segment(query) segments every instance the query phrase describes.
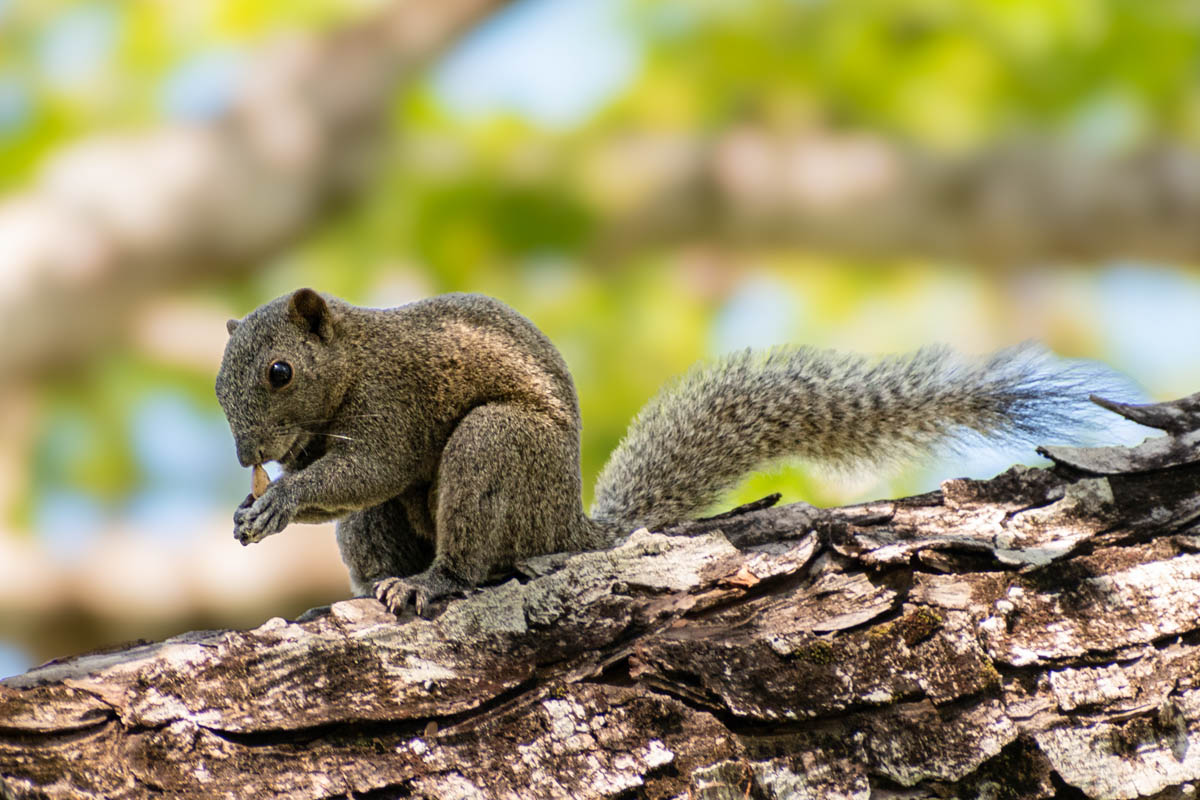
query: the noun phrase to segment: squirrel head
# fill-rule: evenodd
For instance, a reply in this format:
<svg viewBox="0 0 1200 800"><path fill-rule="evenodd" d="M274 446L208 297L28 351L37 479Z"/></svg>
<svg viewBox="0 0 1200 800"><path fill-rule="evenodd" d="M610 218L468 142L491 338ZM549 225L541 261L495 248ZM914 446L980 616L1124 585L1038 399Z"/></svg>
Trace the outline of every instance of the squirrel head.
<svg viewBox="0 0 1200 800"><path fill-rule="evenodd" d="M333 415L340 399L339 387L346 382L346 365L337 358L339 314L319 293L305 287L263 305L240 320L230 319L226 325L230 335L216 380L216 395L231 427L240 464L247 466L278 460L286 467L297 459L311 438Z"/></svg>

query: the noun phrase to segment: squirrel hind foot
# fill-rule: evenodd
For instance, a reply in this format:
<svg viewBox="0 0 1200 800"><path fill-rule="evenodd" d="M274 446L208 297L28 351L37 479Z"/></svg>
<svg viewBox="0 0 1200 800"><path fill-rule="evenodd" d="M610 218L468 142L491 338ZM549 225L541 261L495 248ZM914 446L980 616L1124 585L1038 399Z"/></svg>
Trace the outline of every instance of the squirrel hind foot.
<svg viewBox="0 0 1200 800"><path fill-rule="evenodd" d="M457 577L437 564L420 573L403 577L389 577L381 579L374 584L372 593L388 610L397 615L402 614L411 603L417 615L427 619L432 618L435 604L438 600L467 591L472 588L471 584Z"/></svg>

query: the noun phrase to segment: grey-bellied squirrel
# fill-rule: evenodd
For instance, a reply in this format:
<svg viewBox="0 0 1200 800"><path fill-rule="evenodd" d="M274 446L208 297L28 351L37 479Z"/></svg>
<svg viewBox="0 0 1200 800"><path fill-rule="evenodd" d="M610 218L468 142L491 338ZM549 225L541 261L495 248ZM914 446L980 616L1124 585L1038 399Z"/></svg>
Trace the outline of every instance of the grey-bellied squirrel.
<svg viewBox="0 0 1200 800"><path fill-rule="evenodd" d="M974 360L941 346L877 360L796 346L738 353L701 366L662 391L640 412L599 476L590 515L581 507L580 414L573 381L559 352L531 322L499 301L475 294L445 294L387 310L364 308L303 288L233 321L215 387L244 467L277 460L284 471L258 498L250 494L234 514L236 538L246 545L278 532L291 522L337 521L337 540L356 594L373 593L395 612L411 603L424 614L432 601L508 571L522 558L545 553L607 547L638 526L655 529L696 516L749 472L779 457L797 456L835 464L874 463L912 456L970 433L995 439L1029 441L1073 426L1089 404L1083 386L1089 371L1056 363L1038 345L1020 345Z"/></svg>

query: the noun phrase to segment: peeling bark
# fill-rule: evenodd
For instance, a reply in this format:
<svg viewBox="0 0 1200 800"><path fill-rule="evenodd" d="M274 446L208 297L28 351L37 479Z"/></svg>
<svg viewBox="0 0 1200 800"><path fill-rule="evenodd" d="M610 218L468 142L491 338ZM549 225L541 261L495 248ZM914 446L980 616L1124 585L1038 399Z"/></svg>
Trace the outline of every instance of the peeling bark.
<svg viewBox="0 0 1200 800"><path fill-rule="evenodd" d="M1171 433L1091 472L1074 450L1049 469L1014 468L988 481L954 480L928 495L843 508L752 507L657 534L640 530L612 551L545 556L525 563L520 577L449 602L436 619L393 618L373 599L346 600L291 621L275 618L252 630L192 632L165 641L58 660L0 683L0 795L6 798L167 797L678 798L1191 797L1200 774L1200 458L1178 458L1195 430L1180 422L1193 398L1156 409ZM1113 471L1112 464L1137 462L1138 470Z"/></svg>

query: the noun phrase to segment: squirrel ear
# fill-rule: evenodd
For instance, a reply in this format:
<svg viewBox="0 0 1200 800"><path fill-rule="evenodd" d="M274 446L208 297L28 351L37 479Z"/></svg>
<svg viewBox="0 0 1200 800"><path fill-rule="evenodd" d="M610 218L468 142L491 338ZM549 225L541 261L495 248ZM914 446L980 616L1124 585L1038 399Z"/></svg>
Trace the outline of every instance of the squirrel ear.
<svg viewBox="0 0 1200 800"><path fill-rule="evenodd" d="M322 297L316 292L309 288L303 288L296 291L290 298L288 309L289 318L309 333L314 334L325 341L329 341L333 332L333 324L332 315L328 306Z"/></svg>
<svg viewBox="0 0 1200 800"><path fill-rule="evenodd" d="M226 328L229 335L232 335L239 325L241 320L235 319L229 319L226 323Z"/></svg>

